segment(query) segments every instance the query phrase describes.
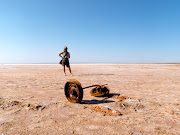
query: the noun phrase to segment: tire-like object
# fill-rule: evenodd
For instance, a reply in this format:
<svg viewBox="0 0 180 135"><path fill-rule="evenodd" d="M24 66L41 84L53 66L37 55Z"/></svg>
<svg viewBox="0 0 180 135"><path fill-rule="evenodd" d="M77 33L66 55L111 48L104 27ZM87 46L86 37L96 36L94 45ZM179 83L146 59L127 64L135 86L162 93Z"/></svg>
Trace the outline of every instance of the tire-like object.
<svg viewBox="0 0 180 135"><path fill-rule="evenodd" d="M80 82L74 79L71 79L67 82L66 83L64 89L64 90L66 97L68 100L69 101L73 103L80 103L82 101L83 97L83 90Z"/></svg>
<svg viewBox="0 0 180 135"><path fill-rule="evenodd" d="M103 86L98 86L94 88L90 91L91 96L100 97L109 95L109 89L107 87Z"/></svg>

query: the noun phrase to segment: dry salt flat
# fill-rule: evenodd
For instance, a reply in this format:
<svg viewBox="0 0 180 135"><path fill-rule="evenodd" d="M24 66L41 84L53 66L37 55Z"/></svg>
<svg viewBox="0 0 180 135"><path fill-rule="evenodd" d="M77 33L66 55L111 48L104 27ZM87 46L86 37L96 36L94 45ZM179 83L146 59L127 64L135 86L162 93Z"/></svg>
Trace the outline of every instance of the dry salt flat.
<svg viewBox="0 0 180 135"><path fill-rule="evenodd" d="M62 67L59 65L0 65L0 135L33 135L69 135L73 134L78 135L152 135L162 134L169 135L180 135L180 65L176 64L113 64L101 64L87 65L73 64L71 65L74 76L70 76L67 71L68 76L64 76ZM66 98L64 94L64 84L70 79L76 79L81 83L82 87L98 84L106 84L110 91L110 97L94 97L90 95L90 90L93 88L84 89L84 96L81 104L70 103Z"/></svg>

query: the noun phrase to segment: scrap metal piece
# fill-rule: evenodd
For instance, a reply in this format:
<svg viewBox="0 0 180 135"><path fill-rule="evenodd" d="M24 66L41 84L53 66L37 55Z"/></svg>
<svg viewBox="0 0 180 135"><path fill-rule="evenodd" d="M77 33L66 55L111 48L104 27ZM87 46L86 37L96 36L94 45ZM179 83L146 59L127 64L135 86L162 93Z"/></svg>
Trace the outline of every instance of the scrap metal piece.
<svg viewBox="0 0 180 135"><path fill-rule="evenodd" d="M106 86L102 85L100 85L94 88L90 91L91 96L100 97L101 96L105 96L109 95L109 90Z"/></svg>
<svg viewBox="0 0 180 135"><path fill-rule="evenodd" d="M73 103L80 103L82 101L83 95L83 89L80 82L74 79L71 79L67 82L66 83L64 89L66 97L68 100L69 101Z"/></svg>
<svg viewBox="0 0 180 135"><path fill-rule="evenodd" d="M90 88L90 87L101 86L99 85L90 85L92 86L83 87L83 89ZM109 84L105 84L103 86L107 85Z"/></svg>

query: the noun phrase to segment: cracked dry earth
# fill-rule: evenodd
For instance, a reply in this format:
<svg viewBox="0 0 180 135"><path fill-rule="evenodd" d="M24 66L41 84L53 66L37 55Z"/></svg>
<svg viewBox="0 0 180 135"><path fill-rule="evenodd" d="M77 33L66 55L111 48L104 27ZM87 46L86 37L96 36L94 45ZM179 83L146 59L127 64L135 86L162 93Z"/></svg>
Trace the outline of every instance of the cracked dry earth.
<svg viewBox="0 0 180 135"><path fill-rule="evenodd" d="M180 65L139 65L133 64L125 65L121 64L119 65L71 65L74 76L63 76L63 68L59 65L0 65L0 135L64 135L72 134L79 135L97 135L101 134L106 135L155 135L157 134L180 135ZM81 104L77 104L68 102L64 94L64 84L70 79L77 79L82 85L82 87L98 84L108 84L110 91L110 97L91 97L90 92L91 88L84 89L84 96Z"/></svg>

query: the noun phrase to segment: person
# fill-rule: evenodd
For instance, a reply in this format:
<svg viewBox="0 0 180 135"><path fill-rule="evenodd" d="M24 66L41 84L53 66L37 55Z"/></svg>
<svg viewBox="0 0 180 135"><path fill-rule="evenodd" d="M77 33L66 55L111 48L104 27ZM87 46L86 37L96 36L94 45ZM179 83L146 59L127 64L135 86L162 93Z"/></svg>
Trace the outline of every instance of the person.
<svg viewBox="0 0 180 135"><path fill-rule="evenodd" d="M66 65L69 69L70 75L74 75L71 73L71 70L69 62L70 54L67 50L69 49L65 46L64 49L65 50L58 55L62 58L62 64L64 71L64 75L66 76L65 67ZM61 56L62 55L64 56Z"/></svg>

